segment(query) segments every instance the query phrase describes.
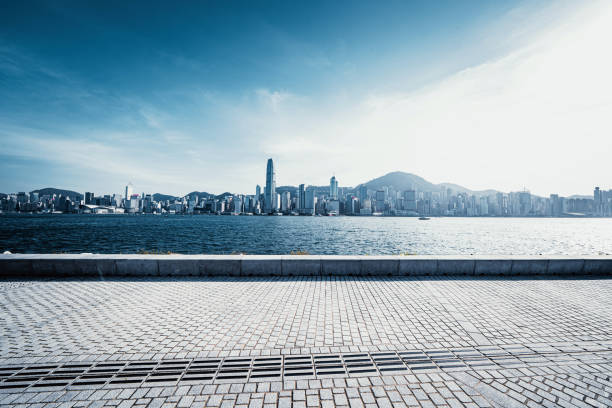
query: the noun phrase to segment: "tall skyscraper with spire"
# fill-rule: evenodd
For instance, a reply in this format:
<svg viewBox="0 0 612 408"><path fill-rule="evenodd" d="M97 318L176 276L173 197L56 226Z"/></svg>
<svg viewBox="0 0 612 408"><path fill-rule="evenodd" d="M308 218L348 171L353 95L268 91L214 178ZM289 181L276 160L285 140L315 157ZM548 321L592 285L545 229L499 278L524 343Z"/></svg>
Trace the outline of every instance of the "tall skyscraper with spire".
<svg viewBox="0 0 612 408"><path fill-rule="evenodd" d="M275 211L276 189L276 181L273 160L270 158L267 163L266 178L265 199L265 213L272 213Z"/></svg>
<svg viewBox="0 0 612 408"><path fill-rule="evenodd" d="M130 199L133 193L133 186L131 182L130 182L126 185L125 190L125 199L128 200Z"/></svg>
<svg viewBox="0 0 612 408"><path fill-rule="evenodd" d="M339 199L338 198L338 183L336 178L334 177L336 176L332 176L332 177L330 180L330 199L335 200Z"/></svg>

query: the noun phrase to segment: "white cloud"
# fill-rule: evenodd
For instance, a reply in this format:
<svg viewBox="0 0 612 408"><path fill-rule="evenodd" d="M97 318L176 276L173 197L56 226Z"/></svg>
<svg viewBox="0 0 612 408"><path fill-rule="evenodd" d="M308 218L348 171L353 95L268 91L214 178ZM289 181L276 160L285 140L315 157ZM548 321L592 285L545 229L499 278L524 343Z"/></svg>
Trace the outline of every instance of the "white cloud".
<svg viewBox="0 0 612 408"><path fill-rule="evenodd" d="M605 1L576 6L576 11L557 16L547 15L547 29L533 30L538 18L523 27L513 26L503 46L517 37L517 46L505 55L472 67L415 91L362 92L363 84L336 83L325 96L303 95L289 90L261 87L236 98L217 92L194 90L195 95L169 95L158 105L127 97L118 101L122 108L110 125L75 129L61 124L45 133L27 129L10 129L6 123L0 130L0 144L4 154L51 161L109 175L107 183L121 184L129 180L147 190L181 194L193 190L251 192L255 184L264 182L265 160L271 156L277 161L279 184L325 184L334 171L342 185L354 185L390 171L401 170L415 173L435 182L450 181L475 189L496 188L508 191L526 187L538 194L589 193L595 183L612 188L610 161L612 154L612 54L608 50L612 33L612 3ZM410 79L399 76L383 82L410 83ZM197 112L193 118L181 108Z"/></svg>
<svg viewBox="0 0 612 408"><path fill-rule="evenodd" d="M268 89L262 89L256 89L255 93L261 103L266 107L270 108L274 113L278 112L281 107L281 105L293 97L291 93L284 91L272 91Z"/></svg>
<svg viewBox="0 0 612 408"><path fill-rule="evenodd" d="M457 73L441 81L411 93L373 94L329 114L322 113L297 116L283 126L277 121L268 122L269 136L263 148L277 153L285 163L287 182L324 182L334 169L342 184L352 185L391 170L410 171L437 182L450 181L476 188L520 189L524 186L539 194L560 193L587 193L598 183L612 187L609 177L612 146L612 55L609 51L609 42L612 37L612 2L593 3L535 36L528 44L502 57ZM308 176L303 173L308 162L316 164Z"/></svg>

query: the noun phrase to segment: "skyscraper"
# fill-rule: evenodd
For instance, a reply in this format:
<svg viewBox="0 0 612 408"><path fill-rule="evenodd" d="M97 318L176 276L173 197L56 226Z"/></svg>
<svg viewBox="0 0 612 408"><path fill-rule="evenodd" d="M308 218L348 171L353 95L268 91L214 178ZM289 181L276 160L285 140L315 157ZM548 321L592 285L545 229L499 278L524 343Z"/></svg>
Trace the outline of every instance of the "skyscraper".
<svg viewBox="0 0 612 408"><path fill-rule="evenodd" d="M260 185L256 185L255 199L258 200L260 199L261 192L261 188Z"/></svg>
<svg viewBox="0 0 612 408"><path fill-rule="evenodd" d="M265 201L265 212L270 213L274 212L275 208L276 194L275 186L276 182L273 161L270 157L267 163L266 178Z"/></svg>
<svg viewBox="0 0 612 408"><path fill-rule="evenodd" d="M378 212L382 213L384 210L387 196L385 190L377 190L375 194L375 211Z"/></svg>
<svg viewBox="0 0 612 408"><path fill-rule="evenodd" d="M316 188L312 186L310 186L306 189L305 196L305 207L303 213L307 215L315 215L315 211L317 199L316 194Z"/></svg>
<svg viewBox="0 0 612 408"><path fill-rule="evenodd" d="M290 192L288 191L284 191L281 196L281 211L285 212L289 212L291 209L291 201Z"/></svg>
<svg viewBox="0 0 612 408"><path fill-rule="evenodd" d="M330 180L330 199L335 200L339 199L338 198L338 183L334 175L332 177Z"/></svg>
<svg viewBox="0 0 612 408"><path fill-rule="evenodd" d="M299 185L298 194L298 202L297 207L300 211L306 208L306 200L305 187L304 183Z"/></svg>
<svg viewBox="0 0 612 408"><path fill-rule="evenodd" d="M130 199L133 193L133 186L131 182L125 187L125 199L128 200Z"/></svg>
<svg viewBox="0 0 612 408"><path fill-rule="evenodd" d="M417 210L417 202L416 191L414 190L406 190L408 191L404 191L403 195L404 201L404 210L406 210L416 212Z"/></svg>
<svg viewBox="0 0 612 408"><path fill-rule="evenodd" d="M595 187L594 194L594 208L593 208L595 215L602 215L603 213L603 208L602 204L603 204L602 196L602 192L599 187Z"/></svg>

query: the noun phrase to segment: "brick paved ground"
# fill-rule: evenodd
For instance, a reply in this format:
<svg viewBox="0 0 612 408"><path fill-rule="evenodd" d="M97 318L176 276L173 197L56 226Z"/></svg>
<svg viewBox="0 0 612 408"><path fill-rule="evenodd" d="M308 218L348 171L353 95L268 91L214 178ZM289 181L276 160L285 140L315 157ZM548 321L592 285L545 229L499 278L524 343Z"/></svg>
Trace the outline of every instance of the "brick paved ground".
<svg viewBox="0 0 612 408"><path fill-rule="evenodd" d="M293 279L128 280L104 281L0 282L0 405L31 407L182 407L225 406L266 407L365 406L394 407L417 406L479 407L561 406L565 407L612 406L612 280L502 279L401 279L297 278Z"/></svg>

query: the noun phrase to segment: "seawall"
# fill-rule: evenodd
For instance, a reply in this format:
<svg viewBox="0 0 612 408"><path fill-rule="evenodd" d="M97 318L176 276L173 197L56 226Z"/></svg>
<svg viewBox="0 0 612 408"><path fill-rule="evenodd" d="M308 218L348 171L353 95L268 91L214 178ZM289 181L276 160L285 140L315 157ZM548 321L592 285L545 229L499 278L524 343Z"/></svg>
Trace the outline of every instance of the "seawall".
<svg viewBox="0 0 612 408"><path fill-rule="evenodd" d="M92 254L2 254L0 258L0 279L79 278L181 276L250 277L295 276L531 276L605 275L612 276L612 256L321 256L299 255L112 255Z"/></svg>

